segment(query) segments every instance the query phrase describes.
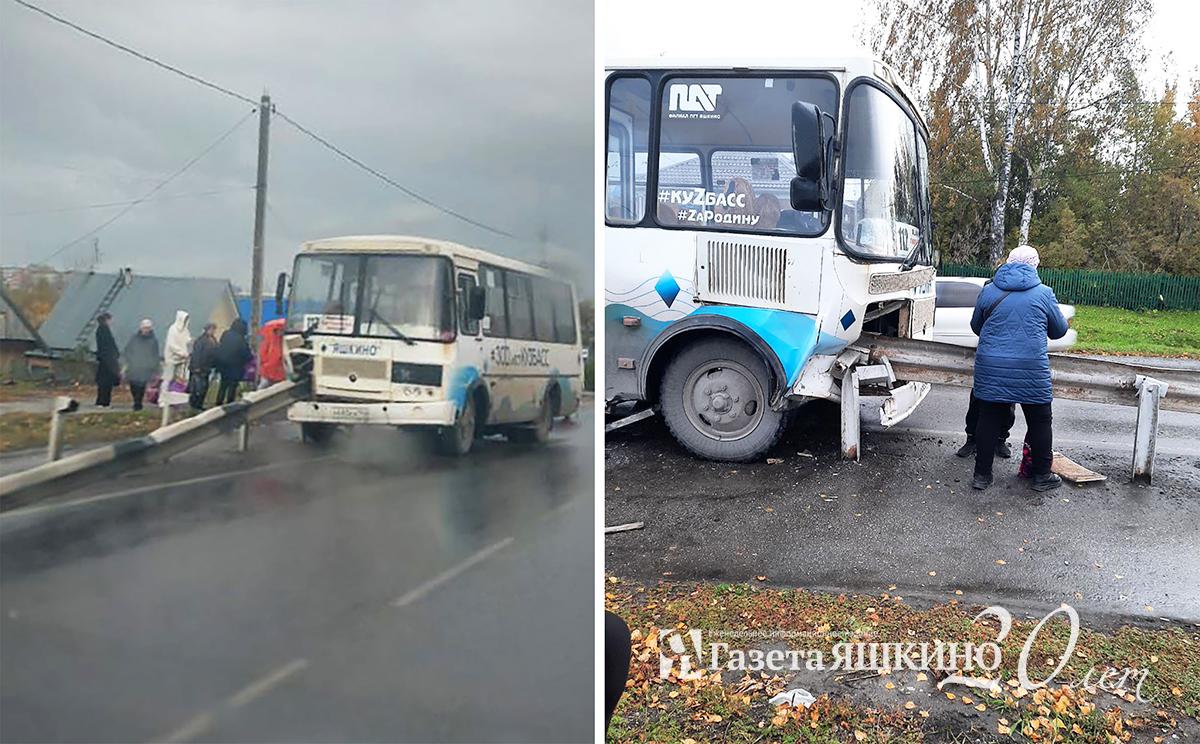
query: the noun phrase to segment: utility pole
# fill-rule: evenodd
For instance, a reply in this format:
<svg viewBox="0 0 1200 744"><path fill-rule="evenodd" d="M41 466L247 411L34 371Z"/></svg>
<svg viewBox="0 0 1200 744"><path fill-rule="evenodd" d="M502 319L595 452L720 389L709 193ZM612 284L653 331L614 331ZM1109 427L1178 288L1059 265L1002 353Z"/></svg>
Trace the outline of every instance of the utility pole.
<svg viewBox="0 0 1200 744"><path fill-rule="evenodd" d="M261 325L262 317L263 260L268 161L269 128L271 113L270 97L265 91L261 98L259 110L259 129L253 252L252 257L250 343L257 349L258 331Z"/></svg>

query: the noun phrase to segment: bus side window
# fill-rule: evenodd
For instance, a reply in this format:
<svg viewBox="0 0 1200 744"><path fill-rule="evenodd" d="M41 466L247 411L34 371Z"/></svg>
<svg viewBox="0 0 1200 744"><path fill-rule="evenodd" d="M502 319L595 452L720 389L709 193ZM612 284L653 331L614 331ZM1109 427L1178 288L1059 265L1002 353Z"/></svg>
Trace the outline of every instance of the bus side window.
<svg viewBox="0 0 1200 744"><path fill-rule="evenodd" d="M508 337L508 324L505 297L504 274L501 270L488 266L480 266L480 275L485 292L486 315L490 320L490 327L486 328L484 332L487 337Z"/></svg>
<svg viewBox="0 0 1200 744"><path fill-rule="evenodd" d="M509 338L531 340L535 338L533 330L533 313L531 295L530 276L509 271L505 273L505 294L507 302Z"/></svg>
<svg viewBox="0 0 1200 744"><path fill-rule="evenodd" d="M470 319L468 311L469 298L472 290L476 287L476 280L474 276L463 273L458 275L458 312L460 320L460 329L462 333L473 336L479 333L479 321Z"/></svg>
<svg viewBox="0 0 1200 744"><path fill-rule="evenodd" d="M542 277L533 277L533 308L534 334L537 340L545 342L555 342L555 309L554 301L556 288L558 283Z"/></svg>
<svg viewBox="0 0 1200 744"><path fill-rule="evenodd" d="M576 320L576 314L572 299L572 293L570 285L557 282L552 282L554 317L555 321L554 340L558 343L573 344L577 343Z"/></svg>

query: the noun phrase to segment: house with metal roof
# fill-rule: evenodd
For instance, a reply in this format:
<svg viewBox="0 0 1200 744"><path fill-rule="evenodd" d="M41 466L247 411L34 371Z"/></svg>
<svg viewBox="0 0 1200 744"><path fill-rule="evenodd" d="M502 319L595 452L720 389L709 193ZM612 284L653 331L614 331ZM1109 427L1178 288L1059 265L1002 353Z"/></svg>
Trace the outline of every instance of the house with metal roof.
<svg viewBox="0 0 1200 744"><path fill-rule="evenodd" d="M197 337L206 322L215 322L220 330L226 329L239 314L230 281L222 279L137 275L128 269L118 273L76 272L71 274L60 298L39 331L53 357L61 357L78 350L84 351L89 358L94 354L96 319L103 311L112 314L110 326L119 347L123 348L143 318L150 318L161 343L178 310L189 312L192 335Z"/></svg>
<svg viewBox="0 0 1200 744"><path fill-rule="evenodd" d="M25 368L25 352L37 349L48 350L48 346L23 311L0 285L0 374L13 376Z"/></svg>

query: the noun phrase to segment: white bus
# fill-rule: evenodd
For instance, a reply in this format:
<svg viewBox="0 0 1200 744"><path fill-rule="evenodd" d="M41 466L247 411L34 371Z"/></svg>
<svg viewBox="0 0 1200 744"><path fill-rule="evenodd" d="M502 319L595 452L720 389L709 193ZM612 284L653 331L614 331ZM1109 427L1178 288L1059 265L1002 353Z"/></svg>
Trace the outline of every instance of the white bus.
<svg viewBox="0 0 1200 744"><path fill-rule="evenodd" d="M338 425L381 424L430 430L445 453L464 456L482 433L499 432L516 441L546 442L555 417L570 415L578 409L584 375L574 286L540 267L450 242L403 236L360 236L318 240L304 244L294 263L287 303L286 359L294 374L311 375L312 398L290 406L287 418L300 423L305 441L324 443ZM280 274L276 300L284 294L288 278Z"/></svg>
<svg viewBox="0 0 1200 744"><path fill-rule="evenodd" d="M852 346L863 331L931 339L934 304L926 125L894 72L872 59L848 58L765 64L677 63L662 59L609 66L606 82L605 264L605 392L608 405L634 400L656 405L679 444L700 457L734 461L758 458L779 440L792 409L811 399L839 400L842 376L867 357ZM884 423L899 421L924 398L928 385L896 381L889 372L881 384L890 394Z"/></svg>

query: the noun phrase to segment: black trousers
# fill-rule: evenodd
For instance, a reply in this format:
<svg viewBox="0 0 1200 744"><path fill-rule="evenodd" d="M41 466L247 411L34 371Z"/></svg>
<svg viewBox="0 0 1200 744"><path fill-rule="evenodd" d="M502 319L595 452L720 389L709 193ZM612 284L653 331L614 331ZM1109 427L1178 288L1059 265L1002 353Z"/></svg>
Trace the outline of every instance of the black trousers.
<svg viewBox="0 0 1200 744"><path fill-rule="evenodd" d="M970 394L969 406L966 414L965 427L965 431L968 438L975 438L979 413L979 407L980 401L974 396L973 389ZM1012 427L1015 421L1015 406L1007 403L1008 411L1006 422L1002 426L999 441L1007 441Z"/></svg>
<svg viewBox="0 0 1200 744"><path fill-rule="evenodd" d="M203 409L209 388L211 374L209 370L192 370L189 383L189 403L192 408L198 410Z"/></svg>
<svg viewBox="0 0 1200 744"><path fill-rule="evenodd" d="M133 401L133 410L141 410L143 407L143 400L146 388L146 382L139 383L130 381L129 385L131 394Z"/></svg>
<svg viewBox="0 0 1200 744"><path fill-rule="evenodd" d="M1011 427L1014 418L1013 405L1008 403L984 401L979 402L979 414L976 433L975 474L991 475L996 442L1006 426ZM1044 475L1050 473L1053 455L1052 428L1052 404L1023 404L1021 406L1027 425L1026 442L1029 446L1032 459L1032 471L1034 475Z"/></svg>
<svg viewBox="0 0 1200 744"><path fill-rule="evenodd" d="M604 611L604 673L605 723L606 728L625 688L625 684L628 677L631 654L631 637L629 629L623 620L612 612Z"/></svg>
<svg viewBox="0 0 1200 744"><path fill-rule="evenodd" d="M227 377L223 374L221 374L217 397L215 405L220 406L232 402L236 400L238 387L241 381L241 375L234 377Z"/></svg>
<svg viewBox="0 0 1200 744"><path fill-rule="evenodd" d="M111 402L114 385L111 381L104 379L97 382L97 387L96 406L109 406Z"/></svg>

